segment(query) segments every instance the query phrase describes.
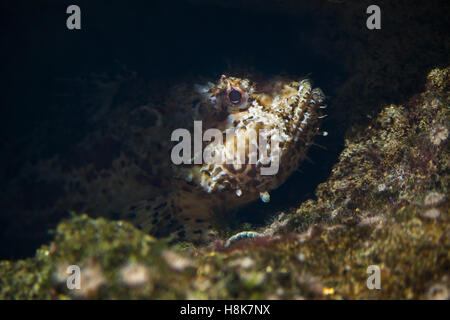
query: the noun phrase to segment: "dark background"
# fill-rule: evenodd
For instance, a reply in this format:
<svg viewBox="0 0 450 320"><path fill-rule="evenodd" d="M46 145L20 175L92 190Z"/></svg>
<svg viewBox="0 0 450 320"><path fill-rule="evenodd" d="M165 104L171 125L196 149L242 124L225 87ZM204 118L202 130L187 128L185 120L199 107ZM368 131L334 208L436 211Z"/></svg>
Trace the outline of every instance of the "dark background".
<svg viewBox="0 0 450 320"><path fill-rule="evenodd" d="M53 98L55 79L92 73L109 72L113 73L118 64L126 65L130 69L136 71L144 78L172 77L189 73L211 75L215 78L229 68L249 68L269 73L287 72L296 75L311 75L326 90L332 78L341 71L339 61L328 61L317 57L312 50L314 38L305 37L300 44L296 33L299 27L306 33L315 26L308 15L297 17L280 13L260 12L239 8L224 8L212 5L195 5L182 1L169 2L161 1L97 1L76 1L81 9L82 30L67 30L66 25L66 7L74 2L64 1L39 1L33 4L23 1L10 1L3 5L2 16L2 54L4 81L3 91L7 94L6 101L2 103L2 116L10 119L2 127L2 137L18 136L39 122L53 116L55 112L49 105Z"/></svg>

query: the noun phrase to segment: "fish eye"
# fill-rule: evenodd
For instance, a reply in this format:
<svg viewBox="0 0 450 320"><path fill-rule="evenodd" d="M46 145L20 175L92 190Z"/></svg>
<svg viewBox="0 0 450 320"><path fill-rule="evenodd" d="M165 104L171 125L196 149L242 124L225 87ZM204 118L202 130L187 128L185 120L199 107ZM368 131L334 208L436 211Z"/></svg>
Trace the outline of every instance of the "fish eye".
<svg viewBox="0 0 450 320"><path fill-rule="evenodd" d="M242 96L242 94L237 90L233 89L229 92L228 97L229 99L232 104L237 104L241 102Z"/></svg>

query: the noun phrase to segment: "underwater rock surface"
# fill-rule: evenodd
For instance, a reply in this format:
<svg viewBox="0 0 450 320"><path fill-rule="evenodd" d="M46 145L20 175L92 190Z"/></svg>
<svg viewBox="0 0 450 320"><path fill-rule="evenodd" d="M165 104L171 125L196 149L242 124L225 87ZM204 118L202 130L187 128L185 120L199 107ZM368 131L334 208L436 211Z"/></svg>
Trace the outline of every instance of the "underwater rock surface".
<svg viewBox="0 0 450 320"><path fill-rule="evenodd" d="M226 247L226 239L219 240L207 247L195 247L188 243L173 244L168 240L152 238L128 223L91 218L85 215L74 216L58 225L52 244L42 246L33 257L25 260L0 262L0 299L88 299L137 298L163 299L285 299L321 298L332 299L449 299L450 244L449 211L449 145L448 141L450 112L449 102L450 68L435 68L428 74L424 92L411 96L405 104L385 105L368 124L354 124L346 134L345 146L328 179L316 189L317 200L305 201L296 209L283 212L268 226L257 231L264 236L249 240L236 241ZM66 284L68 265L79 265L82 271L81 290L68 290ZM378 264L381 271L381 290L369 290L366 285L368 276L367 267Z"/></svg>

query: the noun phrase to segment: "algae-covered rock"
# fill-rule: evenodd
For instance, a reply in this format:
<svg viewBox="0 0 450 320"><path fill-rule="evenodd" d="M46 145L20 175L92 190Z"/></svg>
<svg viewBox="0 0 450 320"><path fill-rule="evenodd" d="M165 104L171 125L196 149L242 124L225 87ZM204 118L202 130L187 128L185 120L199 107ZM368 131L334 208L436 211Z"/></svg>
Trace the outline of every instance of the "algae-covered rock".
<svg viewBox="0 0 450 320"><path fill-rule="evenodd" d="M187 243L173 243L168 239L154 239L125 222L93 219L85 215L75 216L59 224L51 244L42 246L33 257L25 260L0 262L0 299L77 299L94 298L207 299L242 298L246 299L359 298L392 298L449 299L450 244L449 239L449 152L448 133L450 114L449 101L450 69L436 69L429 73L425 91L410 98L407 103L400 105L386 105L368 126L354 124L346 135L346 145L328 179L316 189L317 200L308 200L295 210L284 212L269 226L257 231L264 237L232 242L229 246L223 238L208 247L195 247ZM66 272L74 265L81 267L81 289L68 289L67 282L71 273ZM381 288L372 290L367 288L368 268L374 265L379 267Z"/></svg>

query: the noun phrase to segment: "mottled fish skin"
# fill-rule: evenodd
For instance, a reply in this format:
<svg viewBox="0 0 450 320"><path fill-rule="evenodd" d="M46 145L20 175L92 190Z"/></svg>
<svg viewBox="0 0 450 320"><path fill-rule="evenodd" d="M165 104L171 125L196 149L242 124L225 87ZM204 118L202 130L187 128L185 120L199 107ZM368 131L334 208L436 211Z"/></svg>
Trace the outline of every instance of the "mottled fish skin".
<svg viewBox="0 0 450 320"><path fill-rule="evenodd" d="M190 116L190 133L192 129L193 120L202 120L203 132L209 128L217 128L224 134L227 129L232 129L238 140L248 140L250 130L265 130L279 133L280 161L278 173L271 175L261 175L261 163L249 164L247 159L246 164L241 166L220 163L181 165L174 167L175 176L171 194L153 203L143 201L131 211L136 217L135 222L149 233L174 232L181 238L204 240L212 236L214 228L211 223L215 213L223 213L230 212L241 206L261 198L264 202L270 199L268 192L278 187L294 172L305 157L314 135L318 134L318 128L323 108L324 96L320 89L312 87L310 80L293 81L281 76L259 84L253 83L248 79L229 77L223 75L218 82L200 86L191 91L195 98L196 103L192 109L186 111ZM213 142L203 142L203 148L208 146L220 153L225 148L235 152L235 146L233 142L228 143L224 137L224 145ZM230 98L230 93L234 90L240 93ZM236 97L242 98L233 103L231 98Z"/></svg>
<svg viewBox="0 0 450 320"><path fill-rule="evenodd" d="M26 166L16 177L0 200L12 212L23 215L24 219L33 215L62 216L68 211L84 212L95 217L101 216L130 221L143 230L157 236L172 234L187 240L208 240L212 235L214 215L219 212L226 214L245 204L260 199L268 201L270 191L280 186L299 166L318 131L324 99L322 90L313 88L309 79L294 81L282 76L255 82L248 79L222 75L218 80L198 84L194 81L183 82L164 90L164 95L155 98L155 84L140 86L121 93L125 100L106 103L100 108L98 117L93 116L99 125L81 141L70 148L68 152ZM175 143L171 141L171 133L178 128L185 128L192 132L194 121L202 121L203 133L209 128L217 128L223 132L233 128L238 139L246 139L250 130L272 130L279 133L280 158L279 171L274 175L261 175L259 165L247 164L241 167L219 163L187 165L174 165L171 160L170 152ZM134 95L139 95L139 103L133 101ZM38 201L26 201L32 196Z"/></svg>

